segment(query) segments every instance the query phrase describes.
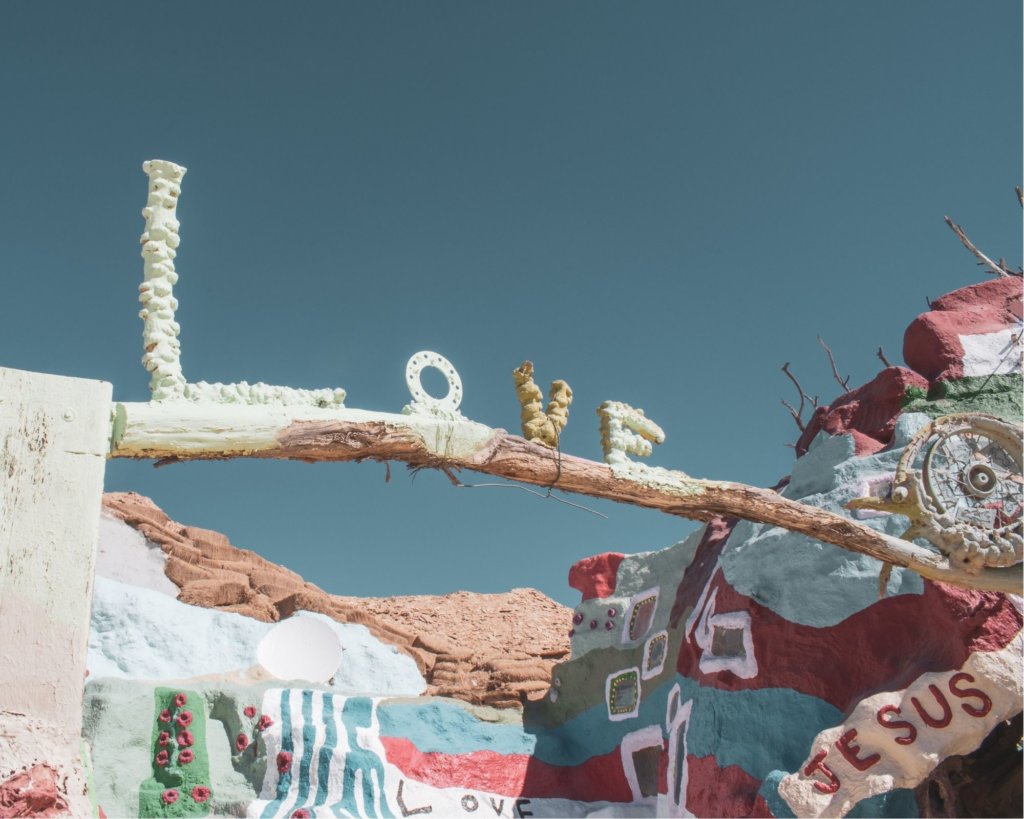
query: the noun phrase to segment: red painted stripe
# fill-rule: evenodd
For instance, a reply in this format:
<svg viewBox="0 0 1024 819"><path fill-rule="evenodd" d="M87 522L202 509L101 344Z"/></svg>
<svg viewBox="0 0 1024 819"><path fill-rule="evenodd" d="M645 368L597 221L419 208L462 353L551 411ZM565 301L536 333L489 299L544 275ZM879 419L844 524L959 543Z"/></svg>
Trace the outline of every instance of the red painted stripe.
<svg viewBox="0 0 1024 819"><path fill-rule="evenodd" d="M773 817L768 805L758 793L762 783L734 764L720 768L713 756L699 757L687 755L688 778L687 783L686 808L692 814L699 817Z"/></svg>
<svg viewBox="0 0 1024 819"><path fill-rule="evenodd" d="M717 612L744 611L750 612L754 650L759 674L753 679L740 679L729 671L705 674L699 670L700 651L691 635L685 635L677 666L678 672L705 685L728 690L742 690L783 687L821 698L844 712L870 692L903 689L923 673L959 669L973 651L995 651L1004 648L1022 628L1022 616L1004 595L974 591L925 581L923 595L898 595L880 600L832 627L816 628L795 624L734 590L719 571L714 581Z"/></svg>
<svg viewBox="0 0 1024 819"><path fill-rule="evenodd" d="M381 737L388 761L397 767L409 778L437 788L462 788L486 791L501 795L531 798L559 798L587 801L632 802L632 795L623 771L618 747L607 754L591 757L580 765L570 767L550 765L524 754L506 754L485 750L462 754L446 754L438 752L421 752L407 738Z"/></svg>

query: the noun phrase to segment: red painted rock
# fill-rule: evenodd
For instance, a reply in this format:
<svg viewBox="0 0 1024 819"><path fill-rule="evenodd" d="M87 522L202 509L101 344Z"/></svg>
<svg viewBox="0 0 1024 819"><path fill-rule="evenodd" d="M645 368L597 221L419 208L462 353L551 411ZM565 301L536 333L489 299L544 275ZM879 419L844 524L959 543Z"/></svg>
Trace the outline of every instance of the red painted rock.
<svg viewBox="0 0 1024 819"><path fill-rule="evenodd" d="M0 784L0 819L31 816L38 817L65 816L69 810L66 796L59 785L57 772L46 764L38 764L12 777Z"/></svg>
<svg viewBox="0 0 1024 819"><path fill-rule="evenodd" d="M570 568L568 580L569 586L581 592L584 601L589 599L607 597L614 593L616 586L618 568L624 557L623 553L607 552L580 560Z"/></svg>
<svg viewBox="0 0 1024 819"><path fill-rule="evenodd" d="M959 379L967 375L985 374L972 371L970 349L965 350L965 335L969 349L973 339L1017 327L1022 318L1022 280L1017 277L1006 277L959 289L932 302L930 311L919 315L904 333L904 359L909 366L930 381ZM984 369L983 361L977 365Z"/></svg>
<svg viewBox="0 0 1024 819"><path fill-rule="evenodd" d="M901 411L908 387L927 389L928 382L915 372L901 367L891 367L882 371L871 381L839 397L830 406L817 408L796 445L798 457L804 454L817 434L823 429L831 435L851 434L855 440L856 454L865 455L878 451L891 442L897 418Z"/></svg>

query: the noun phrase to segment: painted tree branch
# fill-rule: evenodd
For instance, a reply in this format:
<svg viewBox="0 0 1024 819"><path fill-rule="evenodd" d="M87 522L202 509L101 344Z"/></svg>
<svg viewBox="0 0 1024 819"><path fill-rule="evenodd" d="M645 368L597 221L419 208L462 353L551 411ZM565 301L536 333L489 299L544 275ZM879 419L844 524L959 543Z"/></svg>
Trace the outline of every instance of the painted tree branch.
<svg viewBox="0 0 1024 819"><path fill-rule="evenodd" d="M735 483L691 478L683 473L632 462L611 466L562 453L471 421L420 414L400 415L359 410L256 406L227 406L207 403L167 402L146 404L116 403L111 457L154 458L167 462L200 459L222 459L242 456L310 461L400 461L417 468L465 469L515 481L662 511L679 517L705 521L718 514L781 527L915 571L927 578L982 590L1022 593L1020 567L987 570L975 575L951 565L945 556L880 532L853 520L781 497L773 491Z"/></svg>

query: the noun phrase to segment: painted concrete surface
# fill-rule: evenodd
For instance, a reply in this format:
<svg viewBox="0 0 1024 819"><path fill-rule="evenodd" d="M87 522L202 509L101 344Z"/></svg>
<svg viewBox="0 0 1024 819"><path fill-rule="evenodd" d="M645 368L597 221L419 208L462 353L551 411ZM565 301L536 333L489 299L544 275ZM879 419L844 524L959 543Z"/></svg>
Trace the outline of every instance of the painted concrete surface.
<svg viewBox="0 0 1024 819"><path fill-rule="evenodd" d="M877 582L881 566L878 560L775 527L740 521L730 538L731 547L722 553L722 568L728 581L741 593L757 597L758 601L792 622L818 627L832 626L877 601ZM807 454L795 462L789 484L781 493L789 498L846 515L845 503L867 494L870 483L893 475L903 447L898 447L862 457L856 456L851 435L833 436L820 432ZM919 575L896 567L887 587L887 594L920 594L923 586ZM862 520L865 525L898 537L910 523L900 515L884 515ZM905 442L930 419L921 414L903 415L896 426L896 442Z"/></svg>
<svg viewBox="0 0 1024 819"><path fill-rule="evenodd" d="M423 687L394 688L393 672L369 642L360 658L350 635L342 668L364 669L364 676L331 687L245 676L266 623L186 606L149 587L98 580L94 622L96 677L87 685L85 731L96 766L96 799L108 815L342 816L914 816L919 811L913 789L943 758L975 749L998 722L1022 710L1023 608L1017 597L926 582L911 571L893 570L880 599L878 561L772 527L716 518L685 541L657 552L597 555L574 566L569 577L583 598L574 613L571 659L555 668L543 699L501 712L444 699L415 696ZM945 400L942 411L961 406L979 356L965 336L1003 332L1006 316L971 300L1006 297L1005 285L969 288L938 300L947 315L917 321L920 337L958 337L958 357L928 357L920 346L914 349L928 374L884 373L856 396L822 411L817 429L781 490L789 498L856 518L894 537L908 526L902 516L846 509L852 498L883 493L909 440ZM158 761L160 733L153 729L177 685L204 714L203 751L210 792L190 801ZM199 633L211 635L211 647L182 648Z"/></svg>

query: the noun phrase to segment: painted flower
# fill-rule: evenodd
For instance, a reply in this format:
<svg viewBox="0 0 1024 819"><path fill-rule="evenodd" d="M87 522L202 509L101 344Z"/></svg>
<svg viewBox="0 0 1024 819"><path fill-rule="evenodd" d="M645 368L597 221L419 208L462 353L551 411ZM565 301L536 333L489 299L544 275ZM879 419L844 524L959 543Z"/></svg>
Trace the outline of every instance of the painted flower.
<svg viewBox="0 0 1024 819"><path fill-rule="evenodd" d="M164 791L162 795L162 801L168 805L174 804L179 799L179 792L175 789L171 788Z"/></svg>
<svg viewBox="0 0 1024 819"><path fill-rule="evenodd" d="M183 693L180 692L175 695L174 699L174 703L175 707L180 708L184 706L187 702L187 696Z"/></svg>
<svg viewBox="0 0 1024 819"><path fill-rule="evenodd" d="M241 752L245 750L248 747L249 741L248 737L243 733L239 733L236 738L235 742L235 746L238 751Z"/></svg>
<svg viewBox="0 0 1024 819"><path fill-rule="evenodd" d="M273 725L273 720L270 716L266 714L262 714L260 717L256 727L260 731L264 731Z"/></svg>
<svg viewBox="0 0 1024 819"><path fill-rule="evenodd" d="M192 723L193 716L191 711L185 710L177 714L174 721L181 727L186 727Z"/></svg>
<svg viewBox="0 0 1024 819"><path fill-rule="evenodd" d="M255 717L256 713L256 709L254 705L249 705L244 708L243 712L246 718L251 718Z"/></svg>
<svg viewBox="0 0 1024 819"><path fill-rule="evenodd" d="M194 737L191 731L183 730L177 735L177 742L179 746L184 747L192 746L194 742Z"/></svg>
<svg viewBox="0 0 1024 819"><path fill-rule="evenodd" d="M292 753L287 751L282 751L278 753L276 760L278 773L283 774L290 769L292 761Z"/></svg>
<svg viewBox="0 0 1024 819"><path fill-rule="evenodd" d="M309 819L310 815L306 809L300 808L291 814L292 819Z"/></svg>
<svg viewBox="0 0 1024 819"><path fill-rule="evenodd" d="M187 747L179 752L178 757L178 763L183 765L191 763L194 759L194 754L192 750Z"/></svg>
<svg viewBox="0 0 1024 819"><path fill-rule="evenodd" d="M159 746L165 746L169 743L170 736L169 732L163 731L159 734L157 742Z"/></svg>
<svg viewBox="0 0 1024 819"><path fill-rule="evenodd" d="M160 767L166 766L169 762L170 758L169 754L167 750L160 750L156 755L155 760L155 764Z"/></svg>
<svg viewBox="0 0 1024 819"><path fill-rule="evenodd" d="M198 785L191 790L191 796L194 802L198 803L202 803L208 800L211 794L209 787Z"/></svg>
<svg viewBox="0 0 1024 819"><path fill-rule="evenodd" d="M158 716L158 720L165 723L170 722L171 718L170 710L164 708Z"/></svg>

